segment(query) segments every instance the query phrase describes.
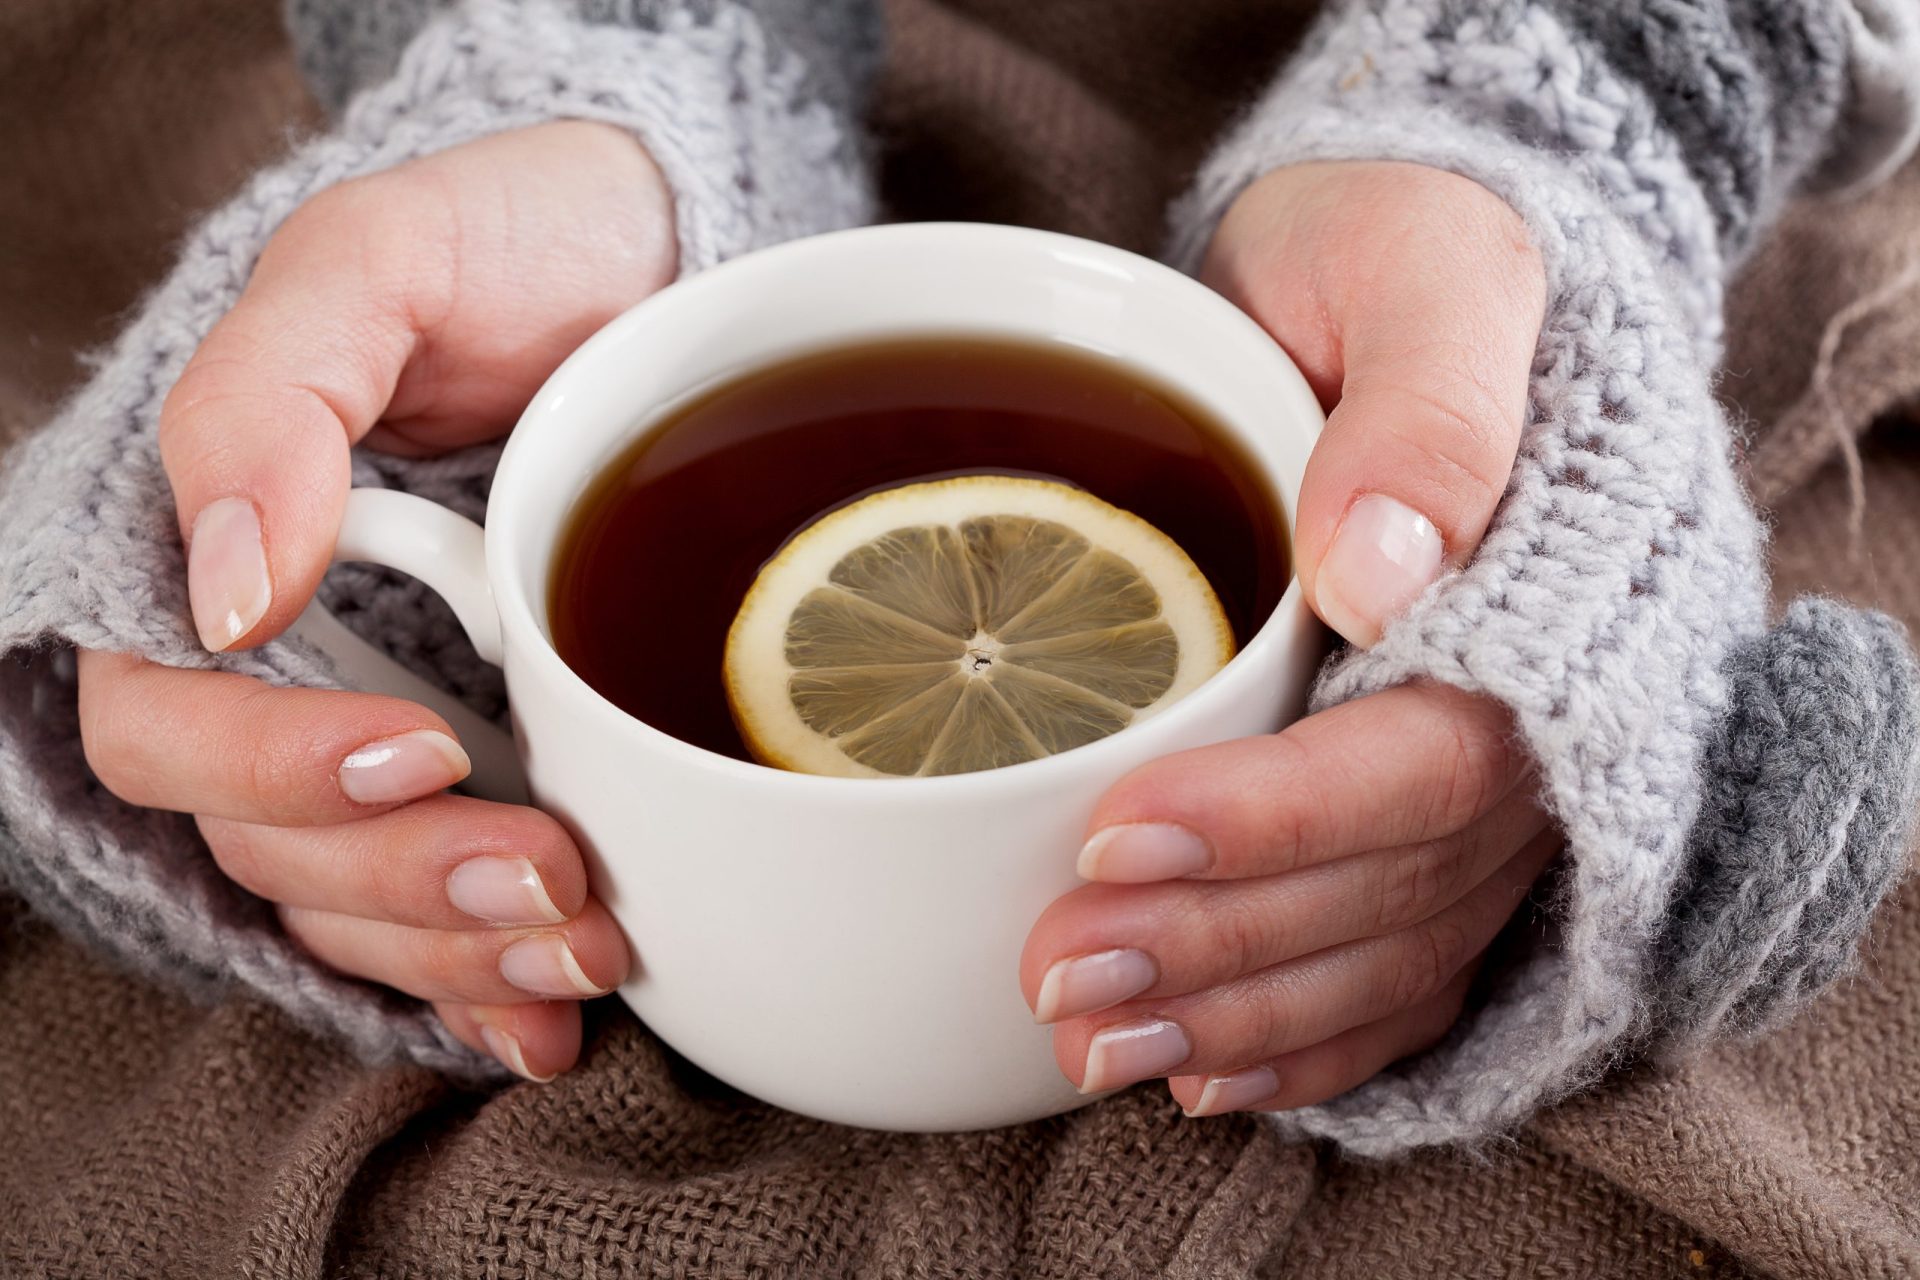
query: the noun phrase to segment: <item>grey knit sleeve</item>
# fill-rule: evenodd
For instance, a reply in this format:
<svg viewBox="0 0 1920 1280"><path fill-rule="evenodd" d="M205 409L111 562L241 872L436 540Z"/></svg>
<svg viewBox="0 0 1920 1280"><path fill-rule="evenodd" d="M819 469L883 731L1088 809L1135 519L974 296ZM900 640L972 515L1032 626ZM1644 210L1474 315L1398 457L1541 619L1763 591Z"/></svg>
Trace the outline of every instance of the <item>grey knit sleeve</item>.
<svg viewBox="0 0 1920 1280"><path fill-rule="evenodd" d="M286 0L286 18L302 71L324 107L339 114L359 91L390 80L406 51L436 16L463 12L468 23L495 16L500 39L517 26L560 34L575 48L533 45L517 58L520 74L551 77L556 87L579 79L584 69L567 59L584 55L618 76L619 120L644 142L674 191L683 265L695 270L745 250L865 217L860 134L852 125L879 59L881 19L875 0L495 0L479 5L440 0ZM594 118L590 89L554 106L553 115Z"/></svg>
<svg viewBox="0 0 1920 1280"><path fill-rule="evenodd" d="M1915 669L1896 625L1825 601L1802 602L1769 631L1762 529L1735 476L1731 429L1712 393L1726 275L1791 189L1881 173L1912 145L1917 49L1912 18L1825 0L1356 0L1327 12L1303 48L1205 164L1173 216L1172 257L1194 266L1226 207L1253 179L1281 165L1312 160L1395 159L1455 170L1501 195L1523 216L1544 256L1549 292L1519 456L1494 522L1471 562L1440 580L1366 652L1345 654L1321 675L1317 707L1425 677L1504 702L1538 765L1543 801L1566 835L1564 862L1544 885L1546 928L1510 937L1476 1001L1445 1042L1334 1101L1283 1116L1281 1123L1368 1156L1496 1134L1630 1054L1678 1052L1721 1030L1761 1028L1783 1018L1847 967L1873 908L1906 861L1916 797Z"/></svg>
<svg viewBox="0 0 1920 1280"><path fill-rule="evenodd" d="M438 11L398 4L295 4L307 65L340 112L332 131L301 146L192 231L176 264L55 420L10 453L0 474L0 876L61 927L130 965L206 996L238 987L275 1002L305 1024L341 1037L367 1060L405 1058L469 1076L489 1071L418 1004L324 971L279 931L269 907L221 876L186 817L124 806L91 778L78 739L73 649L131 651L170 666L235 670L279 684L337 684L325 658L294 639L216 658L197 644L186 601L184 563L155 434L161 401L201 339L236 300L264 244L288 213L325 186L498 131L560 118L586 118L630 129L644 141L674 188L683 273L781 239L869 220L873 202L856 125L858 87L871 65L872 25L863 0L560 5L532 0L473 0ZM488 716L503 709L498 673L478 662L445 608L415 583L357 565L330 573L321 595L341 619ZM496 454L485 448L425 462L356 455L355 482L406 488L479 515Z"/></svg>

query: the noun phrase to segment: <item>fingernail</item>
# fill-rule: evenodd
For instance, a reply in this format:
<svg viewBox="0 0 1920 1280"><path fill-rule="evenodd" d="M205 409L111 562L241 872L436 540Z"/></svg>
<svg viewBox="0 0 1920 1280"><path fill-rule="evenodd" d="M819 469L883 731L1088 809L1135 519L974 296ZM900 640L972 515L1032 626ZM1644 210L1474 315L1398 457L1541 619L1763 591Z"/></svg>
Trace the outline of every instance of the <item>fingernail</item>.
<svg viewBox="0 0 1920 1280"><path fill-rule="evenodd" d="M1445 542L1431 520L1398 500L1383 494L1368 494L1353 503L1321 563L1315 581L1315 594L1322 620L1351 642L1366 648L1377 641L1385 624L1408 606L1439 576Z"/></svg>
<svg viewBox="0 0 1920 1280"><path fill-rule="evenodd" d="M1092 835L1078 855L1077 872L1083 879L1119 883L1140 883L1175 878L1205 870L1213 862L1213 852L1205 838L1184 826L1168 823L1130 823L1106 827Z"/></svg>
<svg viewBox="0 0 1920 1280"><path fill-rule="evenodd" d="M346 757L337 772L341 791L358 804L376 804L410 800L444 789L464 779L471 769L469 757L455 740L436 730L418 730L369 743Z"/></svg>
<svg viewBox="0 0 1920 1280"><path fill-rule="evenodd" d="M1192 1051L1188 1037L1179 1025L1167 1019L1153 1018L1107 1028L1095 1034L1089 1044L1080 1092L1086 1094L1107 1091L1163 1074L1187 1060Z"/></svg>
<svg viewBox="0 0 1920 1280"><path fill-rule="evenodd" d="M1209 1076L1198 1101L1184 1113L1191 1117L1212 1116L1256 1105L1274 1097L1279 1092L1279 1080L1272 1068L1257 1066L1230 1073Z"/></svg>
<svg viewBox="0 0 1920 1280"><path fill-rule="evenodd" d="M606 990L589 979L580 966L565 939L557 935L541 935L520 940L502 951L499 962L500 974L510 985L535 995L563 998L576 998L601 994Z"/></svg>
<svg viewBox="0 0 1920 1280"><path fill-rule="evenodd" d="M251 502L242 498L224 498L206 505L195 518L189 541L188 570L190 607L201 642L208 651L221 652L238 642L259 622L271 603L272 587L258 512Z"/></svg>
<svg viewBox="0 0 1920 1280"><path fill-rule="evenodd" d="M522 1046L516 1037L490 1026L482 1025L480 1029L481 1036L490 1053L517 1075L536 1083L548 1083L556 1077L554 1073L542 1075L532 1071L527 1064Z"/></svg>
<svg viewBox="0 0 1920 1280"><path fill-rule="evenodd" d="M1035 1001L1035 1019L1041 1023L1049 1023L1103 1009L1146 991L1158 980L1158 966L1150 956L1136 949L1118 949L1061 959L1047 970Z"/></svg>
<svg viewBox="0 0 1920 1280"><path fill-rule="evenodd" d="M478 856L461 863L449 874L446 887L452 906L468 915L493 924L510 925L557 923L567 918L554 904L535 866L525 857Z"/></svg>

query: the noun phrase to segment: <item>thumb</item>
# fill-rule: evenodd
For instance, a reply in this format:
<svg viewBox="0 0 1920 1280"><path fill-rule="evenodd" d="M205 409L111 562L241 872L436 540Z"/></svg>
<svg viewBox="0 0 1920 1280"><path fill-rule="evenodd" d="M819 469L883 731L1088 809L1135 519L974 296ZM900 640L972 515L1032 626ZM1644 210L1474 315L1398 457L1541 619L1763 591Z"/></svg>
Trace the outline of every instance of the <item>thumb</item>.
<svg viewBox="0 0 1920 1280"><path fill-rule="evenodd" d="M1449 566L1468 559L1487 528L1511 473L1523 423L1530 366L1544 312L1544 274L1518 215L1490 192L1455 174L1397 164L1314 167L1341 171L1337 193L1318 191L1286 215L1263 219L1272 247L1265 268L1305 288L1240 290L1332 409L1306 470L1296 518L1296 569L1308 599L1323 620L1355 645L1367 646Z"/></svg>
<svg viewBox="0 0 1920 1280"><path fill-rule="evenodd" d="M395 452L428 453L500 435L564 356L609 319L671 280L677 263L671 197L658 167L628 131L590 121L560 121L497 134L326 189L296 210L271 238L235 308L209 333L162 408L159 443L188 549L189 596L201 640L213 651L270 640L299 615L329 564L350 482L349 448L380 426L374 443Z"/></svg>
<svg viewBox="0 0 1920 1280"><path fill-rule="evenodd" d="M351 210L324 194L291 217L269 244L240 300L206 337L163 404L159 430L160 446L188 553L189 599L200 640L211 652L264 642L283 631L302 611L328 566L350 483L349 449L381 418L413 350L416 335L405 308L380 299L354 253Z"/></svg>

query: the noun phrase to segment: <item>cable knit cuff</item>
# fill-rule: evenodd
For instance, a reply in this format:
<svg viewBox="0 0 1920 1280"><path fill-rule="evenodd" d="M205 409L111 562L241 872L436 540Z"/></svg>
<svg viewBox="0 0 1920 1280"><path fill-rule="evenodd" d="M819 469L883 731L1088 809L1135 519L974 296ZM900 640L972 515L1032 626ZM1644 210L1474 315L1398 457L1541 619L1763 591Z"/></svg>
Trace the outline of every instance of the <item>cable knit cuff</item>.
<svg viewBox="0 0 1920 1280"><path fill-rule="evenodd" d="M326 186L494 132L564 117L606 121L639 134L674 186L684 271L765 243L866 220L871 201L845 114L800 96L804 65L788 51L771 48L754 14L733 4L703 5L701 18L672 15L651 31L585 23L550 5L480 0L430 23L408 47L392 80L357 97L335 132L304 145L195 230L178 264L53 424L14 451L0 483L0 873L45 915L125 962L205 994L238 984L281 1005L303 1023L342 1036L367 1060L401 1057L464 1075L491 1069L449 1036L425 1007L322 970L279 932L268 908L219 874L186 818L124 806L92 781L79 745L71 648L131 651L173 666L238 670L277 683L334 684L324 658L291 640L216 659L197 644L186 600L184 565L155 435L161 402L202 337L235 302L268 236L297 205ZM357 458L355 479L409 488L473 512L482 501L493 455L480 451L431 462ZM357 566L330 580L333 603L358 604L361 629L381 632L380 618L399 618L396 633L432 614L373 607L378 593L407 589ZM459 660L425 650L419 634L373 635L492 712L498 683L445 677Z"/></svg>
<svg viewBox="0 0 1920 1280"><path fill-rule="evenodd" d="M1835 144L1813 177L1820 187L1844 192L1868 188L1893 175L1920 146L1920 7L1907 0L1855 0L1844 9L1848 30L1850 95L1846 112L1835 134Z"/></svg>
<svg viewBox="0 0 1920 1280"><path fill-rule="evenodd" d="M342 119L338 138L366 154L353 171L365 172L491 133L558 118L597 120L627 128L643 142L673 189L682 273L690 273L758 247L871 220L872 194L852 124L843 112L807 94L809 68L798 56L775 45L755 14L742 4L717 4L702 17L690 9L674 9L652 30L584 20L557 3L534 0L470 0L455 16L430 24L410 45L393 80L353 100ZM313 190L351 174L321 174Z"/></svg>
<svg viewBox="0 0 1920 1280"><path fill-rule="evenodd" d="M1794 603L1773 631L1738 648L1728 664L1733 707L1708 746L1703 773L1706 792L1655 971L1665 975L1654 1014L1668 1054L1682 1054L1722 1032L1749 1033L1776 1025L1853 966L1872 911L1906 869L1913 816L1920 803L1920 678L1903 629L1888 618L1817 598Z"/></svg>
<svg viewBox="0 0 1920 1280"><path fill-rule="evenodd" d="M1831 604L1798 609L1780 639L1767 638L1761 530L1733 475L1730 429L1709 388L1718 348L1726 236L1742 236L1770 195L1746 182L1705 191L1645 95L1546 4L1506 6L1498 23L1425 0L1376 0L1337 12L1205 166L1174 217L1171 257L1191 270L1232 198L1264 172L1304 160L1397 158L1470 176L1507 200L1523 216L1544 256L1549 296L1520 451L1506 495L1474 560L1432 587L1369 651L1348 654L1322 674L1316 708L1424 677L1493 697L1509 707L1539 767L1543 800L1568 840L1550 933L1488 976L1484 997L1441 1045L1340 1098L1284 1116L1281 1124L1367 1156L1492 1135L1587 1081L1661 1029L1653 1010L1706 1010L1739 1026L1769 1020L1832 976L1902 860L1909 814L1912 675L1894 631ZM1819 753L1828 785L1787 798L1785 755L1761 765L1750 757L1781 749ZM1736 698L1784 669L1807 682L1770 722ZM1809 740L1811 707L1831 703L1850 708ZM1764 915L1774 934L1758 959L1749 928ZM1744 788L1735 758L1773 790ZM1736 883L1764 870L1763 890ZM1694 831L1704 805L1716 827Z"/></svg>

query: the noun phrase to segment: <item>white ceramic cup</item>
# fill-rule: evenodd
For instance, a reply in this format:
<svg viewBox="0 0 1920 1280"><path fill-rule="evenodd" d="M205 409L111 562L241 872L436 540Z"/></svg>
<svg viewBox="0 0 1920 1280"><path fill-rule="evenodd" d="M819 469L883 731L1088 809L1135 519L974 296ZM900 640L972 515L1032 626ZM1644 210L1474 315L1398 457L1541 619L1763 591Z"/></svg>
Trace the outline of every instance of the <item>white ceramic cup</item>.
<svg viewBox="0 0 1920 1280"><path fill-rule="evenodd" d="M1096 799L1129 769L1173 751L1274 730L1298 714L1324 642L1295 581L1259 632L1225 669L1167 712L1087 747L1000 770L931 778L849 779L787 773L719 756L656 731L599 696L554 651L545 605L556 544L573 505L599 471L678 404L717 382L806 351L916 334L990 336L1093 349L1181 390L1231 430L1291 516L1322 415L1302 376L1264 331L1215 293L1167 267L1112 247L1041 231L977 224L907 224L830 234L755 253L674 285L608 324L554 372L518 421L491 491L485 529L414 496L364 489L351 495L337 558L382 563L421 578L448 598L483 658L504 665L518 754L534 802L567 824L588 858L593 888L629 936L636 966L620 993L656 1034L709 1073L769 1102L827 1120L885 1129L956 1130L1028 1121L1087 1102L1055 1066L1049 1029L1035 1025L1017 984L1017 962L1030 927L1048 903L1076 886L1075 859ZM504 747L484 724L354 643L332 619L310 616L303 632L337 656L353 682L432 701L475 753L477 790L508 799L521 795Z"/></svg>

